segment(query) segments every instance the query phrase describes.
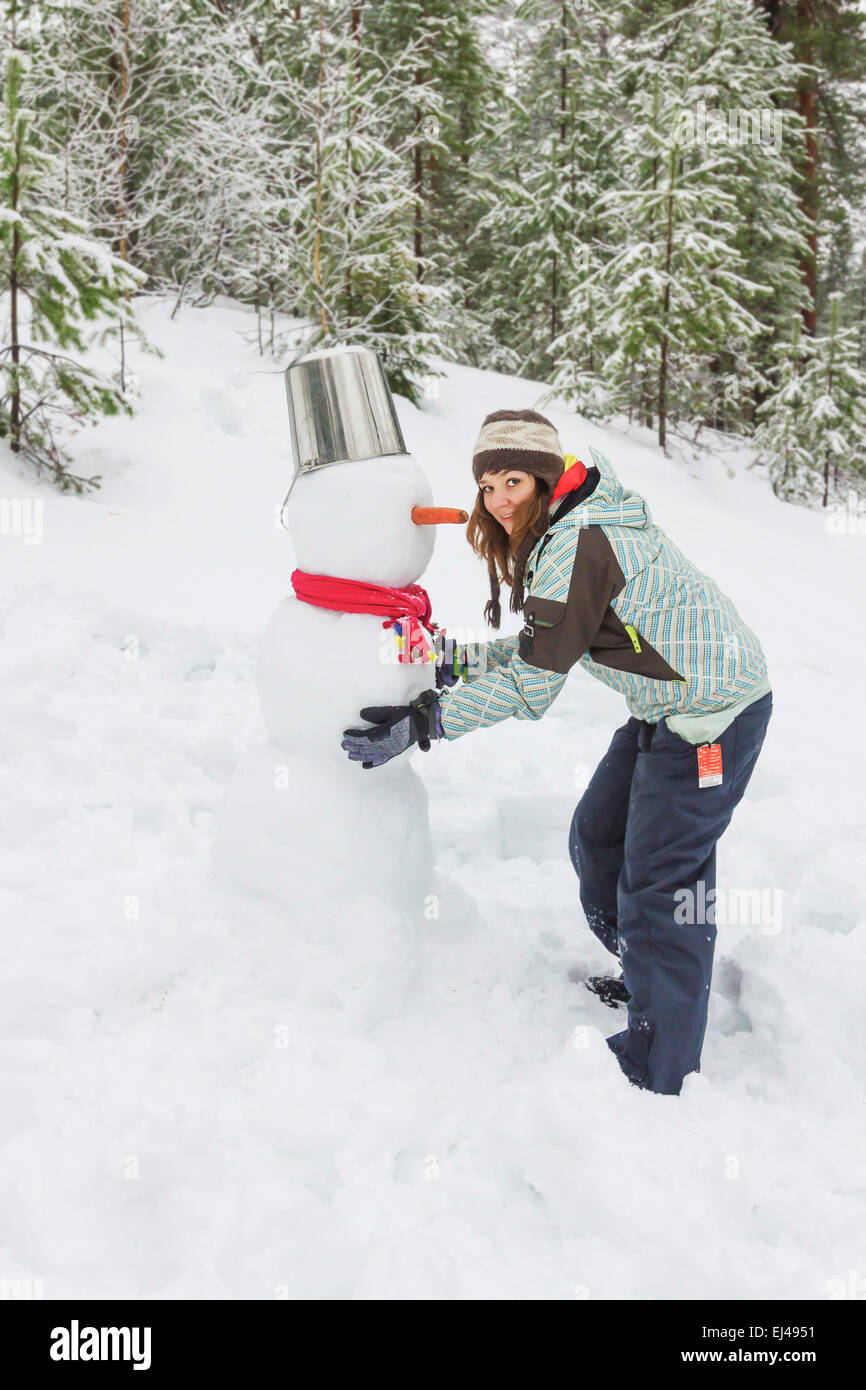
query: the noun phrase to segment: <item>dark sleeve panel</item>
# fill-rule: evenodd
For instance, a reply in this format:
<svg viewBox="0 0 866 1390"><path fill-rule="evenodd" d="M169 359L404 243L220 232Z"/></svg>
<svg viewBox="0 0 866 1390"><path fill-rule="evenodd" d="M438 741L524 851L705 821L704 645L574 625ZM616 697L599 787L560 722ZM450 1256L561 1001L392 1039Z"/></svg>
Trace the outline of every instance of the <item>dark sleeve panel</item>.
<svg viewBox="0 0 866 1390"><path fill-rule="evenodd" d="M564 675L592 647L604 623L611 601L624 587L625 579L608 539L600 527L593 525L580 529L566 602L529 595L524 605L524 627L519 636L518 653L525 663Z"/></svg>

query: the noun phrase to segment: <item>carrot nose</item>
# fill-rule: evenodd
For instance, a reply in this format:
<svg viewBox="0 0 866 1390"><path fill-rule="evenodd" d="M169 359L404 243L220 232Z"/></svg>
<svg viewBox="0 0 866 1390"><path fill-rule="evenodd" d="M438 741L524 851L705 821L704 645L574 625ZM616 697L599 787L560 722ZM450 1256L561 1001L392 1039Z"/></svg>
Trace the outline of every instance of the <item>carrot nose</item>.
<svg viewBox="0 0 866 1390"><path fill-rule="evenodd" d="M413 522L420 525L433 525L443 523L464 523L468 521L468 514L465 510L443 507L413 507L411 514Z"/></svg>

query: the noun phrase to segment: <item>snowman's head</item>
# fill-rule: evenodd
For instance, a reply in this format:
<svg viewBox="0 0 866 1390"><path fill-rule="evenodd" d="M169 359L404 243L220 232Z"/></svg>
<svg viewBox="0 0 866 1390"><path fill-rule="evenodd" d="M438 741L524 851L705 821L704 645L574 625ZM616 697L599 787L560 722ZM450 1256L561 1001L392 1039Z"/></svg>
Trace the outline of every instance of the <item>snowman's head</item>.
<svg viewBox="0 0 866 1390"><path fill-rule="evenodd" d="M413 509L432 507L432 493L425 475L411 454L397 454L315 468L297 478L285 510L299 568L308 572L402 587L418 581L430 561L435 543L435 526L428 522L456 518L436 514L413 520Z"/></svg>

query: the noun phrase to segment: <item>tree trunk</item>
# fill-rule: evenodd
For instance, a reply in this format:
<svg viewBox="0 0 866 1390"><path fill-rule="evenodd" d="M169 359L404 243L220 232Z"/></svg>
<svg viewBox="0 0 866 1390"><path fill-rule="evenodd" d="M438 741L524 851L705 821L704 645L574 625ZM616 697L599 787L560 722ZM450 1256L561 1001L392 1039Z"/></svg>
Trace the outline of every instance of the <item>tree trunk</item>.
<svg viewBox="0 0 866 1390"><path fill-rule="evenodd" d="M673 229L673 186L675 178L675 168L671 167L671 184L667 201L668 209L666 232L665 265L665 284L663 296L662 313L663 330L661 344L661 357L658 387L658 436L659 444L664 450L666 443L667 403L668 381L668 349L669 337L667 329L667 323L670 310L670 282L672 259Z"/></svg>
<svg viewBox="0 0 866 1390"><path fill-rule="evenodd" d="M361 15L363 0L353 0L351 15L351 83L353 90L356 86L359 74L360 62L359 54ZM354 148L353 141L357 110L355 102L353 98L349 103L349 110L347 126L347 167L354 180ZM346 309L350 323L354 314L353 294L352 265L350 256L347 262L345 281ZM359 208L359 197L356 189L354 197L354 205L356 212Z"/></svg>
<svg viewBox="0 0 866 1390"><path fill-rule="evenodd" d="M565 168L565 151L568 133L567 128L567 90L568 76L566 58L568 40L567 23L567 0L562 0L561 17L560 97L560 120L559 124L560 158L556 161L555 172L556 177ZM559 279L557 252L553 251L552 263L551 342L558 336L560 316L558 312Z"/></svg>
<svg viewBox="0 0 866 1390"><path fill-rule="evenodd" d="M817 96L815 75L810 73L802 77L798 85L797 100L799 114L805 120L804 141L804 182L801 193L801 207L811 225L807 234L808 250L802 263L802 277L809 294L809 302L803 309L804 327L811 336L815 334L816 317L818 247L818 163L816 106ZM812 0L797 0L797 32L799 40L797 56L803 62L814 63L814 49Z"/></svg>
<svg viewBox="0 0 866 1390"><path fill-rule="evenodd" d="M20 358L20 347L18 313L19 280L18 275L19 258L21 249L20 226L17 221L13 225L9 281L10 303L10 357L12 364L12 390L10 400L10 448L16 453L20 451L21 420L21 395L19 374ZM22 160L20 123L16 130L11 187L11 212L18 213L20 198L20 172ZM15 41L15 33L13 25L13 44Z"/></svg>
<svg viewBox="0 0 866 1390"><path fill-rule="evenodd" d="M320 0L319 9L319 44L318 91L316 134L316 227L314 243L314 278L317 289L320 293L320 313L323 336L328 337L328 327L324 304L321 294L321 279L320 256L322 198L322 161L321 138L323 68L324 61L323 8Z"/></svg>
<svg viewBox="0 0 866 1390"><path fill-rule="evenodd" d="M816 78L814 74L805 74L799 82L795 101L796 109L805 122L803 133L804 144L801 171L804 181L799 194L800 207L810 222L810 229L807 233L807 249L801 261L801 277L809 295L809 301L802 314L804 329L814 336L816 315L819 191L818 187L817 96ZM756 0L756 5L766 13L770 35L778 41L791 44L795 61L814 64L816 53L816 0Z"/></svg>
<svg viewBox="0 0 866 1390"><path fill-rule="evenodd" d="M20 452L21 410L21 398L19 377L20 351L18 320L18 295L19 285L17 271L18 257L20 253L20 231L16 224L13 229L12 246L12 259L9 283L10 287L10 356L13 367L13 387L10 400L10 447L13 452ZM17 210L18 196L17 172L13 182L12 211ZM16 148L16 162L19 155Z"/></svg>
<svg viewBox="0 0 866 1390"><path fill-rule="evenodd" d="M423 174L422 115L421 107L416 106L415 115L414 172L413 184L416 197L414 215L414 253L416 264L416 277L418 281L423 280L423 271L422 258L423 252L422 217ZM423 72L417 68L415 76L416 85L423 84Z"/></svg>
<svg viewBox="0 0 866 1390"><path fill-rule="evenodd" d="M560 141L564 147L567 137L567 124L566 120L567 104L567 88L568 78L567 65L565 56L567 51L567 0L563 0L561 15L562 54L560 68Z"/></svg>

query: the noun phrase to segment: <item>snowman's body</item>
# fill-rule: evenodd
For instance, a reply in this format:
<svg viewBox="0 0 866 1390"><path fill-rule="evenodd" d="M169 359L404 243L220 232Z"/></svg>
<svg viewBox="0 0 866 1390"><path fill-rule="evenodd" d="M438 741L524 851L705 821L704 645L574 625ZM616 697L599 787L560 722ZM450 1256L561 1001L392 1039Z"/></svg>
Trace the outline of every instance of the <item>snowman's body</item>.
<svg viewBox="0 0 866 1390"><path fill-rule="evenodd" d="M215 849L215 868L221 878L268 898L310 929L328 934L339 921L346 946L351 942L353 904L361 897L379 908L384 934L378 946L370 938L367 912L355 928L365 939L351 946L374 972L385 964L376 955L401 950L399 921L421 922L427 897L433 890L433 859L426 790L405 754L373 770L350 761L339 745L344 728L365 726L358 711L368 705L404 704L435 683L433 662L399 663L395 628L384 628L382 616L339 612L310 605L291 594L280 603L263 636L255 676L268 736L243 760L222 806ZM299 478L288 503L288 519L298 570L402 588L419 581L432 555L435 529L412 521L412 507L432 504L430 486L414 458L406 454L321 467Z"/></svg>

